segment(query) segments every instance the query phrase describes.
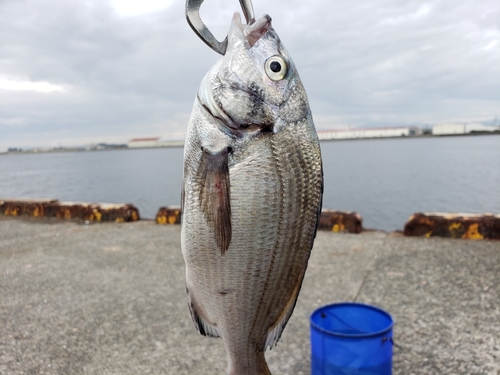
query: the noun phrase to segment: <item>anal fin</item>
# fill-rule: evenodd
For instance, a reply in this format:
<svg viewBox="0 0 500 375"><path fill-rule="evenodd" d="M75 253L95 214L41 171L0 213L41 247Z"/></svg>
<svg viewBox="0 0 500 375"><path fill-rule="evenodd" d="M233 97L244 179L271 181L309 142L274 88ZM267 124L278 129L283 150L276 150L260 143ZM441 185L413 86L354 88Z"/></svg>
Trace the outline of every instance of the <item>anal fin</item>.
<svg viewBox="0 0 500 375"><path fill-rule="evenodd" d="M186 291L188 295L188 304L190 312L191 317L194 323L196 328L201 335L211 337L221 337L216 327L208 322L203 313L203 310L199 308L189 292L189 291L186 287Z"/></svg>

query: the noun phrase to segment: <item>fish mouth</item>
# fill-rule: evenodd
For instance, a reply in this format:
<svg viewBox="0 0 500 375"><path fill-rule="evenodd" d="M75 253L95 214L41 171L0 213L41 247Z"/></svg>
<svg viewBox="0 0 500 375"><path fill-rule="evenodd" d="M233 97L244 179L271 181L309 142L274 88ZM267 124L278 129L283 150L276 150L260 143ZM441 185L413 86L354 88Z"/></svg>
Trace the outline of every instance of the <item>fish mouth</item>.
<svg viewBox="0 0 500 375"><path fill-rule="evenodd" d="M272 20L270 16L266 14L262 17L253 23L249 25L243 24L239 13L235 13L233 16L232 25L232 31L237 34L241 33L240 38L248 42L250 48L264 35L270 30L272 29L271 22Z"/></svg>
<svg viewBox="0 0 500 375"><path fill-rule="evenodd" d="M257 132L259 131L263 133L272 132L273 128L272 124L240 123L236 122L224 109L224 108L213 101L206 102L198 93L197 97L198 101L203 109L220 124L219 129L231 136L239 138L243 137L245 133Z"/></svg>

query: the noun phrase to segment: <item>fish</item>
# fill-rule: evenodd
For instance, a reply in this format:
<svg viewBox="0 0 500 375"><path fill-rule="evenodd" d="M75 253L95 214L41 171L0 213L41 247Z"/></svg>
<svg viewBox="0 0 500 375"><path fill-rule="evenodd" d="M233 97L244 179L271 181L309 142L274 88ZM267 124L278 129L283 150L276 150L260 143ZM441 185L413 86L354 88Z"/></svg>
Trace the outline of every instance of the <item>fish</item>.
<svg viewBox="0 0 500 375"><path fill-rule="evenodd" d="M320 147L306 93L293 62L271 23L271 16L265 15L251 24L242 24L240 14L235 13L230 27L226 52L203 78L195 99L186 135L182 189L182 213L181 246L186 268L186 288L189 311L196 328L202 335L222 338L227 355L227 373L237 375L270 374L264 352L276 345L294 309L304 277L319 221L323 191L323 173Z"/></svg>

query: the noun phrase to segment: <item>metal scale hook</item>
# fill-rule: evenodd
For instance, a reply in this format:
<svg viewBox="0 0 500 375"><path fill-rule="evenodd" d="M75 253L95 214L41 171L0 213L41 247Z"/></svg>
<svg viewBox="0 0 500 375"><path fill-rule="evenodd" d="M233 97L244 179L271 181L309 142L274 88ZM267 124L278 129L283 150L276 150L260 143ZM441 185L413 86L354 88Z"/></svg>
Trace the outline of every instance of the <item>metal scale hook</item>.
<svg viewBox="0 0 500 375"><path fill-rule="evenodd" d="M209 30L201 19L199 12L201 6L204 0L186 0L186 16L188 23L194 31L200 38L203 41L210 47L218 53L224 55L227 49L227 44L228 42L227 35L223 42L219 42ZM247 23L249 26L255 22L255 17L253 7L251 0L239 0L241 6Z"/></svg>

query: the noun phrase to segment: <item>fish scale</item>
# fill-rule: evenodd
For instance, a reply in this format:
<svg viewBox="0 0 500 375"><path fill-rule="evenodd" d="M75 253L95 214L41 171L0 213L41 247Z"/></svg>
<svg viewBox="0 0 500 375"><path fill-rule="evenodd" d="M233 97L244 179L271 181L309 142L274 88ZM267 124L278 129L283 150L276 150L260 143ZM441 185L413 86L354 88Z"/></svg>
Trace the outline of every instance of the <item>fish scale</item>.
<svg viewBox="0 0 500 375"><path fill-rule="evenodd" d="M222 337L228 357L228 374L270 374L263 351L277 343L293 311L306 269L316 231L321 204L323 178L320 148L305 93L294 65L271 26L270 16L265 16L251 25L242 25L239 16L235 16L229 35L226 55L206 75L201 84L191 115L184 153L182 248L186 266L186 283L190 310L197 329L204 335ZM269 57L288 67L283 77L264 70ZM253 34L251 43L245 38L248 33Z"/></svg>

